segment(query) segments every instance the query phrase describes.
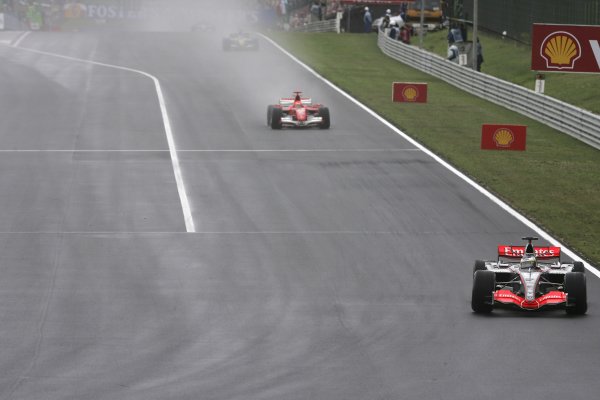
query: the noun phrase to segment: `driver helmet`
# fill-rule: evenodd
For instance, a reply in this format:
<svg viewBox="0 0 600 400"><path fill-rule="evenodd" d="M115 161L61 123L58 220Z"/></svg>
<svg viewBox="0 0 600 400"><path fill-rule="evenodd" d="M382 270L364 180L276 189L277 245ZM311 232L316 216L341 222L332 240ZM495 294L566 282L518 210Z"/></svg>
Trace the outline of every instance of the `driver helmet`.
<svg viewBox="0 0 600 400"><path fill-rule="evenodd" d="M391 9L387 9L386 11L386 15L391 15Z"/></svg>
<svg viewBox="0 0 600 400"><path fill-rule="evenodd" d="M369 7L365 7L364 10L365 11L369 11Z"/></svg>
<svg viewBox="0 0 600 400"><path fill-rule="evenodd" d="M537 265L537 261L535 256L533 255L526 255L521 259L521 263L520 263L522 268L535 268Z"/></svg>

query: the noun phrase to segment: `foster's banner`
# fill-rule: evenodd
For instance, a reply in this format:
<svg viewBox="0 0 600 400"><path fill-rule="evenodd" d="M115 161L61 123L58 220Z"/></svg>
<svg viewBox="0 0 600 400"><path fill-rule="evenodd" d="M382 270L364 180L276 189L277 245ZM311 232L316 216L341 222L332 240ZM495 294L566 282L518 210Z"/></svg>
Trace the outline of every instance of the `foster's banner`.
<svg viewBox="0 0 600 400"><path fill-rule="evenodd" d="M600 73L600 26L570 25L534 24L532 32L532 54L531 69L535 71L564 72Z"/></svg>
<svg viewBox="0 0 600 400"><path fill-rule="evenodd" d="M427 83L409 83L393 82L393 102L404 102L423 103L427 103Z"/></svg>
<svg viewBox="0 0 600 400"><path fill-rule="evenodd" d="M507 125L485 124L482 127L481 149L488 150L511 150L524 151L526 148L526 126L520 125Z"/></svg>

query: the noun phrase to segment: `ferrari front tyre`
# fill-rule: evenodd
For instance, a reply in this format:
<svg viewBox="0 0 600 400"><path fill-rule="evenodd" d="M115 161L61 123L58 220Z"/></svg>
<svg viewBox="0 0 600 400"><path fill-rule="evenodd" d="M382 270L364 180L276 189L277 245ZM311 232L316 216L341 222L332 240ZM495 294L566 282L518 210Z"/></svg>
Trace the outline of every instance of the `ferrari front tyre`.
<svg viewBox="0 0 600 400"><path fill-rule="evenodd" d="M267 111L267 126L271 126L271 122L272 114L274 107L271 105L269 105Z"/></svg>
<svg viewBox="0 0 600 400"><path fill-rule="evenodd" d="M577 261L576 261L572 264L574 264L572 271L573 272L578 272L585 273L585 268L583 262Z"/></svg>
<svg viewBox="0 0 600 400"><path fill-rule="evenodd" d="M319 110L319 115L321 116L322 120L320 127L320 129L329 129L330 127L330 113L328 108L326 107L320 107Z"/></svg>
<svg viewBox="0 0 600 400"><path fill-rule="evenodd" d="M587 301L586 278L583 272L571 272L566 274L565 275L565 282L564 289L567 296L567 302L566 313L574 315L584 315L587 311Z"/></svg>
<svg viewBox="0 0 600 400"><path fill-rule="evenodd" d="M490 313L493 309L493 295L495 287L495 273L492 271L484 271L480 270L475 272L473 282L471 306L472 304L472 310L476 313Z"/></svg>
<svg viewBox="0 0 600 400"><path fill-rule="evenodd" d="M274 107L273 107L271 115L271 128L275 130L283 129L282 128L282 109Z"/></svg>
<svg viewBox="0 0 600 400"><path fill-rule="evenodd" d="M485 266L485 261L481 260L476 260L473 269L473 275L478 271L484 271L488 269Z"/></svg>

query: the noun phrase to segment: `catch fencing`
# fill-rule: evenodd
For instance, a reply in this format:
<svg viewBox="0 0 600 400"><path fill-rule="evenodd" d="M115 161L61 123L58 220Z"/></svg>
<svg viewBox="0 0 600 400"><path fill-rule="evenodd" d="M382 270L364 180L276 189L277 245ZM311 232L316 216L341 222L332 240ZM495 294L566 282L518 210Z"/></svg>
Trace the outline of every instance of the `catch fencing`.
<svg viewBox="0 0 600 400"><path fill-rule="evenodd" d="M379 34L378 45L383 53L401 62L445 81L465 91L531 118L563 132L600 150L600 116L556 99L512 83L473 70L464 66L460 66L437 55L390 38L383 34Z"/></svg>
<svg viewBox="0 0 600 400"><path fill-rule="evenodd" d="M303 32L333 32L340 33L341 26L340 24L341 20L339 16L334 19L313 22L305 25L300 26L294 30L296 31Z"/></svg>

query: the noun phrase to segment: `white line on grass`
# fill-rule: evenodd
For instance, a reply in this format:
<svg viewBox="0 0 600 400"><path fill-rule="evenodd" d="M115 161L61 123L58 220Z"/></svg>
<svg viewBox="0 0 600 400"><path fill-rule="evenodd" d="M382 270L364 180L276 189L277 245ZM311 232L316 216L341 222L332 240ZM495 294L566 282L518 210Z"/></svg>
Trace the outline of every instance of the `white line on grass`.
<svg viewBox="0 0 600 400"><path fill-rule="evenodd" d="M543 229L526 218L500 199L455 168L421 144L403 132L372 110L322 76L267 36L261 35L267 41L320 80L358 106L395 132L414 145L477 190L529 228L533 230L547 241L555 246L561 247L563 252L574 260L580 260L580 257ZM586 269L599 278L600 278L600 271L587 262L582 260Z"/></svg>
<svg viewBox="0 0 600 400"><path fill-rule="evenodd" d="M154 83L158 99L170 154L179 196L184 216L186 231L190 233L195 232L195 226L182 175L169 117L161 85L158 79L154 76L143 71L121 66L77 58L28 48L18 47L22 40L26 38L29 32L19 38L13 46L17 49L33 53L62 59L115 69L135 73L150 78Z"/></svg>

